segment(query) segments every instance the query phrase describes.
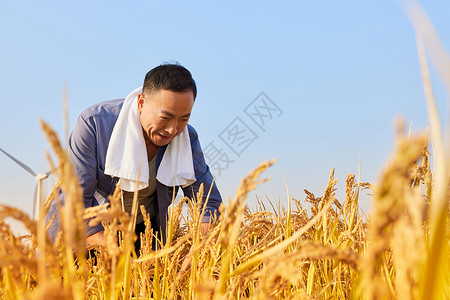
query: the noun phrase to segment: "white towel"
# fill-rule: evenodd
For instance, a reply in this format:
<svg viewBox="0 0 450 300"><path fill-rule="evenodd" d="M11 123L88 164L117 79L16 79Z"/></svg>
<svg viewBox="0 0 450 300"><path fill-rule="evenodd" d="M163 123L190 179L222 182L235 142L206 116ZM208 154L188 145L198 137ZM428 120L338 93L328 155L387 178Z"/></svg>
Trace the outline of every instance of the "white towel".
<svg viewBox="0 0 450 300"><path fill-rule="evenodd" d="M138 188L140 190L148 186L149 176L148 160L145 142L142 127L140 123L138 107L137 102L138 94L142 92L142 87L139 87L128 95L124 102L113 130L107 151L105 165L105 174L115 177L119 177L119 184L123 190L133 192ZM193 164L192 153L187 126L182 133L176 137L168 144L160 165L157 171L157 180L166 186L180 185L184 187L188 186L196 181ZM137 182L140 167L141 171L139 178L139 182Z"/></svg>

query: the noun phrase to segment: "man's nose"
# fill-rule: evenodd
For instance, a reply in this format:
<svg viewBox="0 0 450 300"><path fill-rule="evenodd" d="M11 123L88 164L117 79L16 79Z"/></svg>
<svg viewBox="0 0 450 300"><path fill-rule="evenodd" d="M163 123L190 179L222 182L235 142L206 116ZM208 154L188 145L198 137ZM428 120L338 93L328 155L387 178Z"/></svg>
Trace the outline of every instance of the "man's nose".
<svg viewBox="0 0 450 300"><path fill-rule="evenodd" d="M166 128L166 132L172 136L176 135L178 131L177 128L177 123L176 121L172 121L171 123L170 121Z"/></svg>

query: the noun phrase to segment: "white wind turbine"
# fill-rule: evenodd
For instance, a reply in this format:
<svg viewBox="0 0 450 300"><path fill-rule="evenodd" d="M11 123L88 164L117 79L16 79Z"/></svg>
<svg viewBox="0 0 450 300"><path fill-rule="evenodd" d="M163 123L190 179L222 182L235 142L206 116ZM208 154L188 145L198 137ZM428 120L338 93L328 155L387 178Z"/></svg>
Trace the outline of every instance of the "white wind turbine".
<svg viewBox="0 0 450 300"><path fill-rule="evenodd" d="M43 195L42 197L43 189L43 180L47 179L51 173L49 170L49 172L36 174L32 169L8 153L0 148L0 151L6 155L23 168L35 178L36 182L34 193L33 209L33 213L32 217L37 219L36 212L36 205L38 205L38 213L42 207L43 201ZM69 139L68 102L68 95L67 84L64 84L63 89L63 106L64 126L66 147L67 147Z"/></svg>
<svg viewBox="0 0 450 300"><path fill-rule="evenodd" d="M32 218L36 218L36 204L38 204L38 213L40 209L41 208L43 200L42 194L43 190L43 180L47 179L50 175L50 171L45 173L41 173L37 174L29 167L2 149L0 147L0 151L2 152L10 158L24 169L34 177L36 181L36 183L34 191L33 212Z"/></svg>

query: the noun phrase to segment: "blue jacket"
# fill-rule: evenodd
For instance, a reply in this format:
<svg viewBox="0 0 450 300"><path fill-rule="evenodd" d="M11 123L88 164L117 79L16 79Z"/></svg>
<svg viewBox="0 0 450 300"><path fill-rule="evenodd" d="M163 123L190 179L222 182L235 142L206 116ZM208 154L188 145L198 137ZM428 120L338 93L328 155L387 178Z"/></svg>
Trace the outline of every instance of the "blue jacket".
<svg viewBox="0 0 450 300"><path fill-rule="evenodd" d="M114 178L109 175L104 174L106 154L111 135L123 103L124 99L119 99L99 103L90 107L81 113L69 140L69 155L77 173L83 192L84 202L86 208L105 203L114 191L118 178ZM198 181L187 187L183 188L184 195L192 199L199 189L201 184L204 184L204 203L212 184L213 184L202 222L209 222L211 216L215 214L219 215L218 209L222 201L220 194L211 174L208 166L205 162L202 150L199 143L198 134L192 126L188 125L188 129L191 145L195 176ZM166 222L168 215L168 208L175 197L179 187L168 187L157 181L157 200L155 204L156 216L156 221L161 230L162 236L165 241ZM53 241L59 229L58 215L48 230ZM156 157L156 166L159 167L167 146L159 147ZM89 236L104 229L100 224L94 227L88 226L87 232ZM56 202L53 202L47 216L47 222L57 211Z"/></svg>

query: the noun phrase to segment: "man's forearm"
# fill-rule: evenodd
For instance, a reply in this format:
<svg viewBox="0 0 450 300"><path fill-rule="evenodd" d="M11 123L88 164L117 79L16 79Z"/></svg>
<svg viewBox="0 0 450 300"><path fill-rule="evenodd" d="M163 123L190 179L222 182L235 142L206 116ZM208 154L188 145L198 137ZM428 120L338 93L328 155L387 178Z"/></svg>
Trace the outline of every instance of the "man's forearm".
<svg viewBox="0 0 450 300"><path fill-rule="evenodd" d="M105 244L104 231L99 231L86 238L86 242L89 244L94 245L100 245L105 246Z"/></svg>

